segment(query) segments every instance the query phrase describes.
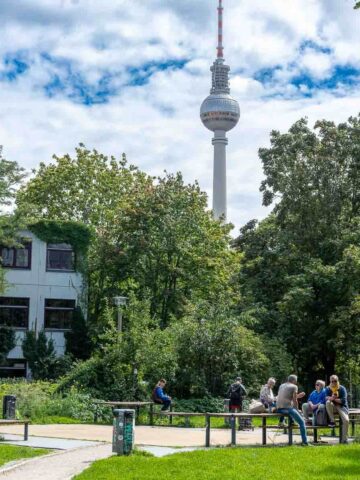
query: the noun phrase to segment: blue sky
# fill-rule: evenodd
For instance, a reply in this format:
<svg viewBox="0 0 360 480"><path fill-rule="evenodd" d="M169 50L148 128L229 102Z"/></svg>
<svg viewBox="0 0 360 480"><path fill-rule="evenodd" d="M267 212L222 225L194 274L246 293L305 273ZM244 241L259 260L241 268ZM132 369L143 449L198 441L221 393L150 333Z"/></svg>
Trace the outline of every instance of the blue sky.
<svg viewBox="0 0 360 480"><path fill-rule="evenodd" d="M0 35L0 142L8 159L15 160L28 169L36 167L40 161L50 162L53 154L71 153L80 141L107 154L119 155L125 151L130 161L151 174L181 170L187 181L199 180L201 187L208 192L211 206L212 170L211 133L201 126L198 108L210 89L210 66L215 56L216 36L216 0L114 0L108 3L91 0L1 0L0 11L3 24ZM239 100L242 114L238 127L229 134L228 161L228 190L229 218L238 228L252 218L261 218L268 212L262 205L258 189L263 176L257 153L258 148L268 145L269 133L273 128L285 131L300 117L307 116L311 124L321 117L340 122L360 111L360 12L352 10L353 0L292 0L284 5L284 0L224 0L225 57L231 68L232 95Z"/></svg>

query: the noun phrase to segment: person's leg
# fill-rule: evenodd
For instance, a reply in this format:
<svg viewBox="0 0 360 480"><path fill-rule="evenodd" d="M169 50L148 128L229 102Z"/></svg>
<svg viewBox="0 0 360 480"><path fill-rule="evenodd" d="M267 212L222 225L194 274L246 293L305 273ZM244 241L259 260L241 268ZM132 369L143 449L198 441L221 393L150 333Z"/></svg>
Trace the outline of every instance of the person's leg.
<svg viewBox="0 0 360 480"><path fill-rule="evenodd" d="M349 417L348 414L343 408L336 406L336 409L338 413L341 418L342 422L342 432L341 441L342 443L346 443L348 438Z"/></svg>
<svg viewBox="0 0 360 480"><path fill-rule="evenodd" d="M164 399L163 402L163 406L161 410L163 411L168 410L169 406L170 408L171 400L169 399Z"/></svg>
<svg viewBox="0 0 360 480"><path fill-rule="evenodd" d="M311 411L310 406L308 403L304 403L302 406L302 410L305 420L309 420L309 412Z"/></svg>
<svg viewBox="0 0 360 480"><path fill-rule="evenodd" d="M334 406L332 402L328 400L326 403L326 407L327 413L329 417L329 424L335 424L334 411Z"/></svg>
<svg viewBox="0 0 360 480"><path fill-rule="evenodd" d="M279 422L278 426L282 428L286 426L285 419L285 417L280 415ZM283 409L277 409L277 413L289 414L289 409L285 408L281 408Z"/></svg>
<svg viewBox="0 0 360 480"><path fill-rule="evenodd" d="M289 414L293 419L299 426L303 444L308 444L307 434L306 431L305 422L301 415L300 414L295 408L291 408L290 410L289 408Z"/></svg>

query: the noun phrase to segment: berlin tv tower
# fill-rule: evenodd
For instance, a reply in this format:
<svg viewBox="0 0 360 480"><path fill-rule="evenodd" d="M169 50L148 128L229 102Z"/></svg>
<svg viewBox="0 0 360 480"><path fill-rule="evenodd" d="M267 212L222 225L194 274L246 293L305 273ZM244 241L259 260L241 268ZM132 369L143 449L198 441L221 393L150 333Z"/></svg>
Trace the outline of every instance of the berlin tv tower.
<svg viewBox="0 0 360 480"><path fill-rule="evenodd" d="M212 73L212 87L210 91L210 95L203 101L200 111L200 116L203 123L208 129L215 133L212 142L214 149L213 190L213 214L215 219L221 219L226 222L227 212L226 173L226 147L228 140L226 136L226 132L234 128L238 122L240 117L240 110L238 102L230 95L229 76L230 67L224 63L223 52L223 11L222 0L219 0L218 11L218 36L217 57L210 69Z"/></svg>

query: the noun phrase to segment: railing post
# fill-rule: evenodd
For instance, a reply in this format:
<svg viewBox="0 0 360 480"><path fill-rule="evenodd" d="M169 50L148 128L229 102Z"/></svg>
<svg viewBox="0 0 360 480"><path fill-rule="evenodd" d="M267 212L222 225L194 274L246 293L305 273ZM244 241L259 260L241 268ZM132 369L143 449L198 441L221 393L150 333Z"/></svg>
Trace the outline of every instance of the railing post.
<svg viewBox="0 0 360 480"><path fill-rule="evenodd" d="M25 422L24 427L24 441L27 441L28 439L28 424L29 426L28 422Z"/></svg>
<svg viewBox="0 0 360 480"><path fill-rule="evenodd" d="M291 417L288 414L288 438L289 446L292 446L293 444L293 425Z"/></svg>
<svg viewBox="0 0 360 480"><path fill-rule="evenodd" d="M231 445L234 446L236 445L236 418L233 416L235 415L231 415L230 421L231 427Z"/></svg>
<svg viewBox="0 0 360 480"><path fill-rule="evenodd" d="M211 419L208 413L205 414L206 428L206 438L205 445L206 447L210 447L210 433L211 423Z"/></svg>
<svg viewBox="0 0 360 480"><path fill-rule="evenodd" d="M173 423L173 417L171 414L169 417L169 424L172 425ZM173 410L173 406L174 405L170 404L170 414Z"/></svg>
<svg viewBox="0 0 360 480"><path fill-rule="evenodd" d="M149 413L149 420L150 426L153 426L154 422L154 404L150 404Z"/></svg>
<svg viewBox="0 0 360 480"><path fill-rule="evenodd" d="M266 445L267 440L266 429L267 419L266 417L262 417L262 445Z"/></svg>

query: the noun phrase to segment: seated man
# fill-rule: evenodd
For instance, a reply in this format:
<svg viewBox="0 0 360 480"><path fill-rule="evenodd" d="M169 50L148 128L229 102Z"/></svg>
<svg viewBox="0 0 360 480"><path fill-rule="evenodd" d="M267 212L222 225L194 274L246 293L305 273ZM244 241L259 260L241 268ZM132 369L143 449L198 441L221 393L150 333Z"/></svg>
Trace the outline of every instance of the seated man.
<svg viewBox="0 0 360 480"><path fill-rule="evenodd" d="M326 401L326 409L330 419L329 426L335 426L334 412L338 412L342 422L341 435L341 443L348 443L348 431L349 421L347 396L347 392L344 386L340 385L338 377L335 375L330 376L330 385L325 389Z"/></svg>
<svg viewBox="0 0 360 480"><path fill-rule="evenodd" d="M325 405L326 401L325 396L325 382L321 380L317 380L315 384L315 390L309 395L308 402L303 404L302 407L303 414L306 422L311 424L316 425L316 418L320 410L325 410ZM313 418L312 419L312 423L309 417L309 414L312 414Z"/></svg>
<svg viewBox="0 0 360 480"><path fill-rule="evenodd" d="M153 391L152 396L153 401L158 404L162 404L163 406L160 411L164 411L169 410L171 403L171 397L165 395L163 390L165 386L166 382L166 380L164 379L160 379Z"/></svg>
<svg viewBox="0 0 360 480"><path fill-rule="evenodd" d="M297 379L297 375L290 375L287 382L281 385L278 392L277 401L277 412L280 413L287 414L299 425L302 441L302 446L308 446L309 444L307 438L306 429L304 420L298 411L298 399L303 397L305 395L304 392L298 394Z"/></svg>
<svg viewBox="0 0 360 480"><path fill-rule="evenodd" d="M265 409L269 411L270 413L272 412L272 408L275 407L275 397L273 391L276 382L274 378L270 377L265 385L262 386L260 393L260 400L263 405L264 405Z"/></svg>

